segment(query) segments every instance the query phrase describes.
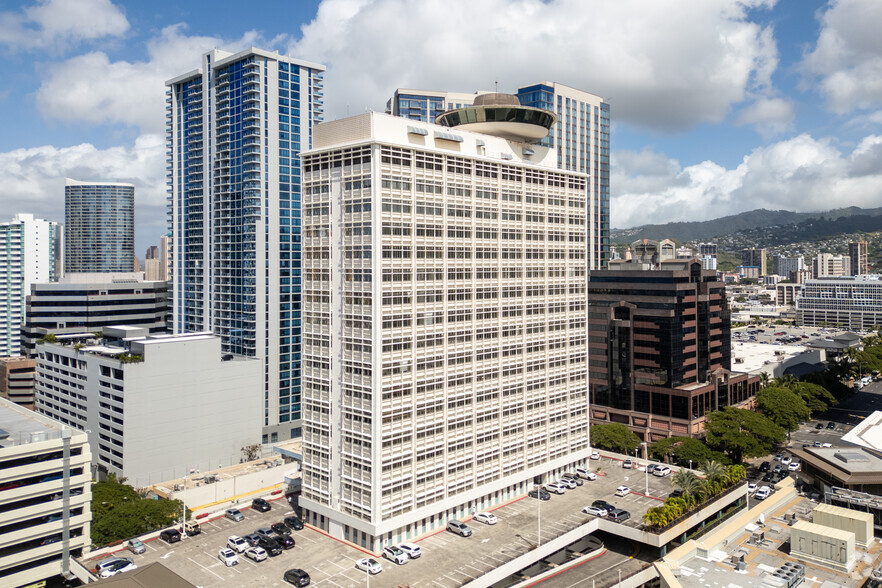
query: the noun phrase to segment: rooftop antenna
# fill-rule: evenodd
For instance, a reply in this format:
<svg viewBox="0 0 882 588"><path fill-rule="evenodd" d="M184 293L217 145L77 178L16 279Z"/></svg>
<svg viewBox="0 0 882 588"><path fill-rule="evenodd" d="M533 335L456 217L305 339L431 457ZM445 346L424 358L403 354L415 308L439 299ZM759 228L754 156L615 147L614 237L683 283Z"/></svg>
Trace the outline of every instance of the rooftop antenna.
<svg viewBox="0 0 882 588"><path fill-rule="evenodd" d="M498 93L498 80L494 82L495 84L495 93Z"/></svg>

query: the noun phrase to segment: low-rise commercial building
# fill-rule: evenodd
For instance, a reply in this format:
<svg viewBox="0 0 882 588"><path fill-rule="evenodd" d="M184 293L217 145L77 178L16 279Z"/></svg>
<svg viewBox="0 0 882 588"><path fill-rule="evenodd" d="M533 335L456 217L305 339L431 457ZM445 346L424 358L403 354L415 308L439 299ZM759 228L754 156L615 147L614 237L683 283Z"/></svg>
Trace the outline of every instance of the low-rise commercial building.
<svg viewBox="0 0 882 588"><path fill-rule="evenodd" d="M36 364L33 359L22 357L6 357L0 359L0 397L4 398L28 408L33 408Z"/></svg>
<svg viewBox="0 0 882 588"><path fill-rule="evenodd" d="M91 457L86 435L0 398L0 586L21 586L42 581L53 576L64 575L70 570L71 558L80 557L90 547L91 495L89 464Z"/></svg>
<svg viewBox="0 0 882 588"><path fill-rule="evenodd" d="M220 339L209 333L174 335L149 335L144 328L104 328L101 340L89 333L59 337L57 342L37 345L36 411L87 432L94 451L93 465L98 476L112 472L139 487L185 475L198 469L203 471L240 461L243 447L259 443L264 414L261 361L222 354Z"/></svg>

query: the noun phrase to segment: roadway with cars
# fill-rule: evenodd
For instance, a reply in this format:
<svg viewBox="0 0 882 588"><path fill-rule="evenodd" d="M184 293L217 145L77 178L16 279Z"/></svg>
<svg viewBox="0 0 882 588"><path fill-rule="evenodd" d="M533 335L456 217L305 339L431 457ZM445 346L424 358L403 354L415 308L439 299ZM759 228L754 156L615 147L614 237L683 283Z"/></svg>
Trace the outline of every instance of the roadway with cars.
<svg viewBox="0 0 882 588"><path fill-rule="evenodd" d="M146 542L146 551L138 556L125 551L103 559L122 556L131 558L140 567L157 560L197 586L286 586L282 579L285 569L302 568L310 574L313 586L359 586L367 582L366 572L355 568L358 560L372 557L383 566L375 585L447 588L459 586L530 550L536 542L540 517L543 543L581 525L592 517L580 511L594 500L602 499L630 512L631 519L621 524L637 527L642 526L642 516L650 506L657 506L670 492L670 477L658 478L637 470L624 470L620 460L604 457L590 463L592 470L601 467L601 475L594 481L586 480L583 485L546 501L523 498L493 510L498 522L492 525L469 520L464 521L472 531L471 537L461 537L440 529L434 534L416 541L422 552L421 558L400 565L367 553L352 545L335 540L308 525L304 530L291 532L297 545L259 563L240 556L238 564L228 567L218 557L219 550L225 547L230 535L246 536L258 529L281 521L293 512L284 500L272 502L272 510L263 513L240 506L245 519L237 522L222 517L203 522L201 534L170 545L158 539ZM623 497L613 497L615 488L622 485L630 486L632 493ZM85 562L93 569L99 561ZM649 496L644 495L648 482Z"/></svg>

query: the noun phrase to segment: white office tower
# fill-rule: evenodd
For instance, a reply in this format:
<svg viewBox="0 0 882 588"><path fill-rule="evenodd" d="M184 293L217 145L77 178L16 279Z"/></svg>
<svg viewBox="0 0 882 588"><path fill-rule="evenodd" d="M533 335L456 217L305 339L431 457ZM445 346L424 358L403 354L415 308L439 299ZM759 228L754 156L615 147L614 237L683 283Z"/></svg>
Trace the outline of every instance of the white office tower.
<svg viewBox="0 0 882 588"><path fill-rule="evenodd" d="M300 502L310 523L375 552L385 544L429 533L470 512L523 495L546 476L586 461L589 455L586 302L587 174L556 169L556 153L527 141L554 124L554 114L497 98L462 110L462 128L449 119L444 127L373 112L317 126L313 149L303 154L304 210L304 384L303 492ZM497 137L469 131L468 120Z"/></svg>
<svg viewBox="0 0 882 588"><path fill-rule="evenodd" d="M266 407L262 427L265 444L300 435L300 292L301 286L300 151L311 147L311 127L322 118L322 66L254 48L233 54L216 49L202 56L202 68L167 81L167 128L169 183L169 220L172 239L173 331L178 332L211 331L222 339L224 352L264 359L266 376L242 394L261 393Z"/></svg>
<svg viewBox="0 0 882 588"><path fill-rule="evenodd" d="M25 317L25 301L32 284L57 280L61 232L59 223L34 218L32 214L18 214L9 222L0 224L0 356L15 356L20 354L20 329Z"/></svg>

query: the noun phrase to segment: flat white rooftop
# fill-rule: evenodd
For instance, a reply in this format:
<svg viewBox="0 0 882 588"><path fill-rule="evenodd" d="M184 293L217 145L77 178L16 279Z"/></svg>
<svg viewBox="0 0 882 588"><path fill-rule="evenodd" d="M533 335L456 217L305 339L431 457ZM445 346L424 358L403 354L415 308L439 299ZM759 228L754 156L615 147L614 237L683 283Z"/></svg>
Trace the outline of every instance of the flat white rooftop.
<svg viewBox="0 0 882 588"><path fill-rule="evenodd" d="M20 407L0 397L0 447L10 447L59 438L64 426L29 410Z"/></svg>

